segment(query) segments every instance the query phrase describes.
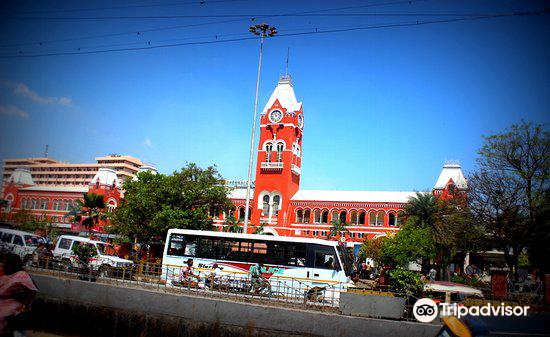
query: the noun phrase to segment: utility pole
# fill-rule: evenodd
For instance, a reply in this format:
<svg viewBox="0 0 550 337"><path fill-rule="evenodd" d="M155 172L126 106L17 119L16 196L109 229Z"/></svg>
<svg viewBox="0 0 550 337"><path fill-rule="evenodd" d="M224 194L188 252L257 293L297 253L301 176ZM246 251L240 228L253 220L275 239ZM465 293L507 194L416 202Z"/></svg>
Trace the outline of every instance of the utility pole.
<svg viewBox="0 0 550 337"><path fill-rule="evenodd" d="M246 196L246 200L245 215L243 233L247 234L250 211L250 199L251 181L254 151L255 133L257 114L258 99L260 79L262 60L262 51L264 39L267 37L273 37L277 32L276 28L265 23L249 26L249 31L255 35L260 37L259 60L258 65L256 87L254 108L253 121L251 136L249 160L248 174Z"/></svg>

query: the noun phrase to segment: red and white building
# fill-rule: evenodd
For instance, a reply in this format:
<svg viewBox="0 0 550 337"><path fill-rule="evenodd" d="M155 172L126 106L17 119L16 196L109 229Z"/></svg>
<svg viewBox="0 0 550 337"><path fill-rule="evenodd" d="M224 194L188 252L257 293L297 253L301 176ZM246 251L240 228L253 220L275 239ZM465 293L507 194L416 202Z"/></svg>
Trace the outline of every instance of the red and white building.
<svg viewBox="0 0 550 337"><path fill-rule="evenodd" d="M261 114L259 143L257 149L256 173L251 202L249 232L253 231L255 226L263 224L265 233L277 235L326 238L331 228L331 221L347 222L350 234L345 236L348 241L360 241L397 231L400 225L402 209L410 197L417 192L377 191L305 190L300 189L302 154L302 143L304 131L304 113L302 103L297 100L290 76L282 76ZM433 190L434 195L446 195L450 189L466 190L466 181L459 165L455 163L445 164ZM229 181L227 185L232 186L231 198L236 208L235 215L242 224L245 216L246 182ZM221 214L214 221L221 229L226 214Z"/></svg>

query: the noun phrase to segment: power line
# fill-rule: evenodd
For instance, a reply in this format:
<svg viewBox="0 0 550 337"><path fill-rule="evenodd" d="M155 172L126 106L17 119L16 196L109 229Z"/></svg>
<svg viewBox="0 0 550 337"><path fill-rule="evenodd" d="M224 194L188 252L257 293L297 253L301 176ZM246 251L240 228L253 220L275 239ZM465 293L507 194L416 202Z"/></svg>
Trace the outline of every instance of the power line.
<svg viewBox="0 0 550 337"><path fill-rule="evenodd" d="M142 8L165 7L183 6L192 5L206 5L215 3L236 2L240 2L248 0L214 0L208 1L205 0L201 1L197 1L177 2L156 4L140 5L130 5L122 6L102 7L90 8L74 9L56 10L36 11L24 12L18 14L35 14L58 13L68 13L88 11L112 10L123 9Z"/></svg>
<svg viewBox="0 0 550 337"><path fill-rule="evenodd" d="M491 15L486 13L329 13L331 14L323 13L294 14L230 14L208 15L157 15L135 16L107 16L85 17L6 17L6 19L29 20L58 20L62 21L81 20L133 20L138 19L142 20L147 19L182 19L205 18L233 18L250 19L264 17L276 18L279 17L370 17L393 17L420 16L443 17L447 16L458 17L471 16L473 17Z"/></svg>
<svg viewBox="0 0 550 337"><path fill-rule="evenodd" d="M424 21L407 22L375 25L360 26L347 28L343 28L320 30L316 29L310 32L290 33L276 35L276 37L285 37L305 35L335 33L355 31L359 30L378 29L404 27L438 24L478 20L499 18L517 16L521 16L544 15L550 13L550 8L538 11L506 13L475 17L469 17ZM65 52L53 53L33 54L25 55L21 54L11 55L0 55L0 58L27 58L53 56L91 54L96 54L113 52L132 51L147 50L163 48L168 48L193 45L202 45L233 42L257 39L257 37L245 37L230 39L192 42L140 47L130 48L109 49L90 51Z"/></svg>
<svg viewBox="0 0 550 337"><path fill-rule="evenodd" d="M115 33L91 35L82 37L68 38L64 39L46 40L22 43L15 43L0 45L1 48L10 47L19 47L27 45L40 45L75 41L96 39L100 38L113 37L128 35L141 35L145 33L186 28L220 24L245 21L249 20L253 21L264 18L269 18L269 16L260 16L244 19L238 19L226 20L194 24L178 25L166 26L154 28ZM302 14L319 13L332 11L345 10L364 8L383 6L406 4L411 4L423 1L430 1L428 0L401 0L397 1L375 3L363 5L334 8L288 13L289 14Z"/></svg>

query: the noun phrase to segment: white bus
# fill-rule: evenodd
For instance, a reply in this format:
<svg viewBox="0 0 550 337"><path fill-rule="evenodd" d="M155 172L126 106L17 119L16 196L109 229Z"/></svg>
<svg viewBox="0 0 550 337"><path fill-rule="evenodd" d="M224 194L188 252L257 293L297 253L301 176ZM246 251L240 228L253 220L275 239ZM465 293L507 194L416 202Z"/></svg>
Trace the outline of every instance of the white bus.
<svg viewBox="0 0 550 337"><path fill-rule="evenodd" d="M338 296L340 290L354 285L350 278L353 268L346 248L337 242L318 239L311 239L264 235L226 233L222 232L175 229L170 229L167 235L163 258L162 278L170 283L178 278L181 268L191 257L194 261L194 268L206 275L215 261L222 269L222 275L248 278L250 269L255 263L263 263L262 275L270 281L271 286L276 292L293 296L303 296L306 291L315 287L325 288L328 293L324 296Z"/></svg>

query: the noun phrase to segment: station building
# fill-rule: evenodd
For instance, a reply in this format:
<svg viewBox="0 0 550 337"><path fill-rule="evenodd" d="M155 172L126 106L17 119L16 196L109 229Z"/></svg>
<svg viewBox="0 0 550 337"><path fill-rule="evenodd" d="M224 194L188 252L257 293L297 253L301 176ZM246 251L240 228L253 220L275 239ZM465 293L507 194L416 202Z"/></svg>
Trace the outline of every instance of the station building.
<svg viewBox="0 0 550 337"><path fill-rule="evenodd" d="M331 221L345 222L350 233L345 235L346 241L362 241L366 238L371 239L399 229L402 211L409 198L415 195L415 191L353 191L331 190L306 190L300 189L302 158L302 144L305 122L303 104L297 100L292 81L291 76L282 76L261 113L260 120L260 133L257 151L255 182L251 192L249 232L253 231L255 226L263 225L265 234L319 238L326 238L332 226ZM446 196L451 189L466 190L467 184L459 163L445 163L432 192L435 196ZM232 187L230 196L236 208L234 215L242 225L245 217L246 193L246 182L231 181L227 184ZM228 214L218 214L213 222L221 229Z"/></svg>

